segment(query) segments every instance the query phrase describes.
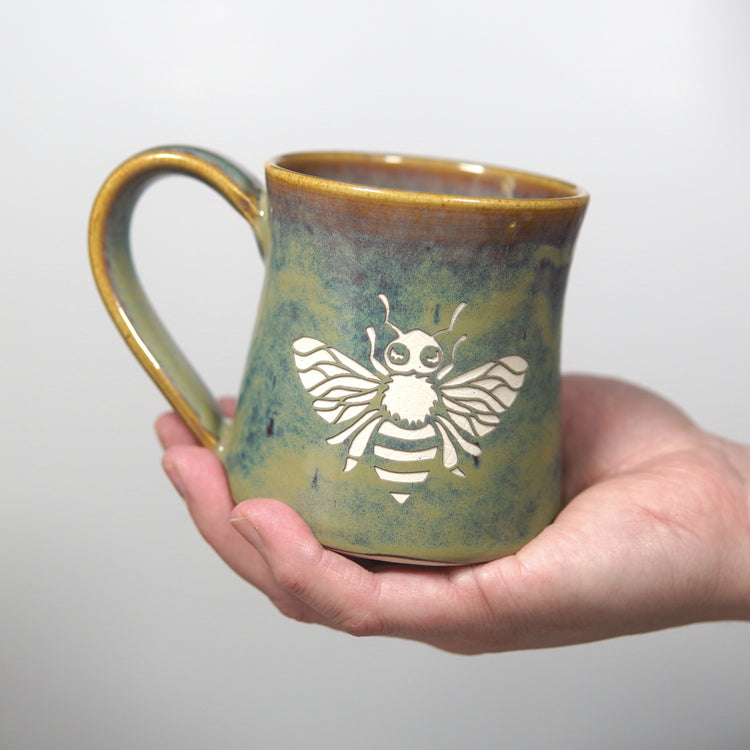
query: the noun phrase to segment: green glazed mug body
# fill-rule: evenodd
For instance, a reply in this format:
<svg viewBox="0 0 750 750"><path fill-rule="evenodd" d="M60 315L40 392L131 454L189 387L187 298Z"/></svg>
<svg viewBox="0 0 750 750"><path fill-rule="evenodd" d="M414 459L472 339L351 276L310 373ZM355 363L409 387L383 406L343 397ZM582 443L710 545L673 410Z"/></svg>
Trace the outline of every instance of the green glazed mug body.
<svg viewBox="0 0 750 750"><path fill-rule="evenodd" d="M90 250L95 276L106 305L135 354L199 439L221 456L235 501L261 496L283 500L298 511L324 546L354 555L407 562L453 564L479 562L514 553L553 520L561 504L559 370L562 306L573 247L589 197L570 183L501 168L409 157L331 153L291 154L267 164L265 191L251 176L212 153L174 146L143 153L124 163L103 186L91 217ZM224 420L215 401L158 321L133 271L127 235L132 208L145 186L158 175L182 172L203 180L224 195L252 224L266 264L265 282L234 420Z"/></svg>

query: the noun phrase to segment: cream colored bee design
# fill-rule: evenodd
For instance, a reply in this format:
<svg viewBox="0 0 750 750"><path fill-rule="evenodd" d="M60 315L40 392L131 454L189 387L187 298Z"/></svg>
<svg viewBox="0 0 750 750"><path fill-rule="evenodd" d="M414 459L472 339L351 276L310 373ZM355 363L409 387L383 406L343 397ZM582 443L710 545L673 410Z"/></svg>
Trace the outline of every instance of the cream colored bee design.
<svg viewBox="0 0 750 750"><path fill-rule="evenodd" d="M476 458L482 453L478 440L497 428L502 413L512 405L523 383L528 364L521 356L507 356L446 380L453 367L457 348L468 337L464 334L455 342L449 363L444 362L444 352L436 337L452 331L459 315L466 305L463 301L456 307L448 328L431 334L419 329L404 332L391 322L389 301L383 293L379 297L385 309L385 322L397 335L386 345L382 364L375 356L376 335L373 326L366 329L370 347L369 359L374 372L316 338L302 337L293 342L294 361L301 383L313 399L313 408L323 420L342 429L326 440L333 445L348 442L348 455L343 471L351 472L370 445L376 460L375 471L380 479L407 489L426 480L430 472L425 463L441 455L443 467L459 478L466 477L458 465L460 452ZM393 498L403 505L411 492L390 492Z"/></svg>

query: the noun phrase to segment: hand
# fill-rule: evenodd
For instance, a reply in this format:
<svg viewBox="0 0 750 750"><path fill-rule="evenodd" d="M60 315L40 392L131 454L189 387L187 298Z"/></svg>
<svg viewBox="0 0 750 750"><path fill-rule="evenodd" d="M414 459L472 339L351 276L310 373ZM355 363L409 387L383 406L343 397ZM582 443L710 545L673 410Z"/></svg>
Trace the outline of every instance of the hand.
<svg viewBox="0 0 750 750"><path fill-rule="evenodd" d="M564 645L713 619L750 619L750 449L704 433L672 405L646 391L621 382L585 376L563 378L564 508L553 523L515 555L474 566L435 568L357 562L321 547L300 517L286 504L257 498L233 505L222 464L211 452L198 446L178 417L172 414L160 418L156 428L166 451L162 462L203 536L233 570L269 597L282 613L301 621L323 624L356 635L385 635L419 640L459 654Z"/></svg>

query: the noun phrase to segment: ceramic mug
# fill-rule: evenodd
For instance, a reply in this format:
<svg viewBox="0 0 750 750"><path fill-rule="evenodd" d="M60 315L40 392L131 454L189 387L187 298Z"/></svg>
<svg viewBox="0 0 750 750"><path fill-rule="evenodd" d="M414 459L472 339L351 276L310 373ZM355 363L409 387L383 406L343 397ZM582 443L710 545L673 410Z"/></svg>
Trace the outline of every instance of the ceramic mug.
<svg viewBox="0 0 750 750"><path fill-rule="evenodd" d="M226 470L235 501L261 496L279 499L297 509L323 545L351 555L415 563L460 564L484 561L515 552L554 519L561 502L560 351L562 305L573 247L589 199L585 191L561 180L485 165L400 156L341 153L297 153L275 159L266 166L266 186L217 154L189 147L164 147L137 154L114 171L96 198L90 225L90 255L96 282L111 316L135 355L201 443L217 452ZM265 264L265 280L235 417L226 420L212 395L160 323L133 269L128 236L132 212L141 193L156 177L187 174L211 186L247 219L256 236Z"/></svg>

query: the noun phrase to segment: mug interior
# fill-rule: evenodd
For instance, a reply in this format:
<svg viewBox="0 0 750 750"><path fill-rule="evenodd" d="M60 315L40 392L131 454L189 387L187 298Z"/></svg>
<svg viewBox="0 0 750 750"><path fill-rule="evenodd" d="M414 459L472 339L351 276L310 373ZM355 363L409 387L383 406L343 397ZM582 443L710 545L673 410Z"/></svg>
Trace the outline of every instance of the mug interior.
<svg viewBox="0 0 750 750"><path fill-rule="evenodd" d="M382 190L408 191L428 194L511 200L544 200L580 197L586 194L578 186L556 179L519 171L473 163L390 155L328 153L300 153L286 155L275 160L271 166L314 178Z"/></svg>

